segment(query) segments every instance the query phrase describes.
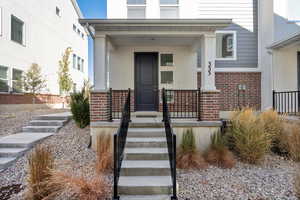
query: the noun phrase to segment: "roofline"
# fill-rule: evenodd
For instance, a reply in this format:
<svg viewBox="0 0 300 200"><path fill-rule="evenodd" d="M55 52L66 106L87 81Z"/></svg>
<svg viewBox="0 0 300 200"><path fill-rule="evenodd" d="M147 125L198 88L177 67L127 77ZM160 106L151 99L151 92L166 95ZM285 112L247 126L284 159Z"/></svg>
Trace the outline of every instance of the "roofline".
<svg viewBox="0 0 300 200"><path fill-rule="evenodd" d="M79 19L79 22L83 25L89 24L90 25L110 25L114 26L116 25L120 26L137 25L167 25L165 24L172 25L183 25L196 26L209 24L213 24L222 26L231 24L232 23L232 19Z"/></svg>
<svg viewBox="0 0 300 200"><path fill-rule="evenodd" d="M291 34L291 35L284 39L276 42L267 47L267 49L277 49L282 48L289 45L293 43L293 42L300 41L300 32L298 32Z"/></svg>
<svg viewBox="0 0 300 200"><path fill-rule="evenodd" d="M79 6L77 2L77 0L71 0L73 6L79 18L83 18L84 17Z"/></svg>

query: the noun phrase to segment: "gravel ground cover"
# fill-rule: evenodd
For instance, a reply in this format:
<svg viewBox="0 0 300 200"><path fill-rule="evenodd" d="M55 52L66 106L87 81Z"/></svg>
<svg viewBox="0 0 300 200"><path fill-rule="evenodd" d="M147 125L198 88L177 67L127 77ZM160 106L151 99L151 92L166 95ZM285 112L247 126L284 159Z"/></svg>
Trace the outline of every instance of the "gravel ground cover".
<svg viewBox="0 0 300 200"><path fill-rule="evenodd" d="M36 110L28 111L8 112L1 112L0 110L0 121L1 119L0 128L0 137L20 132L23 126L31 120L33 116L39 115L50 114L55 113L64 112L67 110L61 109L38 109Z"/></svg>
<svg viewBox="0 0 300 200"><path fill-rule="evenodd" d="M275 155L268 155L263 163L257 166L250 165L238 162L236 167L232 169L221 169L212 166L205 170L194 171L178 170L179 200L297 200L293 187L293 180L295 171L300 165L296 163ZM57 168L66 171L79 175L84 174L85 177L91 177L95 176L95 172L94 165L96 156L93 150L87 148L89 141L89 128L81 129L77 128L72 120L66 126L62 128L60 132L42 142L50 146L56 159L56 164ZM6 170L0 173L0 187L14 186L20 184L22 189L26 188L26 176L27 158L30 152L28 152L25 156L12 166ZM24 189L19 194L12 195L10 199L17 200L24 199ZM113 177L110 175L106 177L111 183ZM67 200L72 198L63 197L59 199ZM17 187L11 191L19 191Z"/></svg>
<svg viewBox="0 0 300 200"><path fill-rule="evenodd" d="M89 178L94 176L95 172L94 165L96 157L95 152L87 147L89 143L89 127L82 129L77 128L74 122L71 121L57 133L49 138L43 141L42 143L49 146L51 149L55 158L56 166L57 169L70 173L74 175L83 176ZM11 185L20 184L22 185L22 189L26 188L26 177L27 163L28 155L33 151L29 151L25 156L20 159L13 165L4 171L0 173L0 187L6 187ZM12 195L11 199L24 199L24 190L17 195ZM110 176L106 177L110 182L113 177ZM1 192L0 194L0 200L1 198ZM69 199L67 198L61 198L64 199Z"/></svg>

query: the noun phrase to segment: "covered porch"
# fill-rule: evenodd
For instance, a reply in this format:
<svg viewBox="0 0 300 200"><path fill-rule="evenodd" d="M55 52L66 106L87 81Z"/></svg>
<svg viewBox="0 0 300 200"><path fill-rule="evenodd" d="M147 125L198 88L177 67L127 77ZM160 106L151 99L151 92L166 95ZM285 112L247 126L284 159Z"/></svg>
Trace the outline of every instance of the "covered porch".
<svg viewBox="0 0 300 200"><path fill-rule="evenodd" d="M81 24L86 24L93 33L94 37L94 90L91 97L91 122L112 121L120 118L122 107L130 89L131 107L132 116L136 116L137 113L154 112L160 113L162 109L161 91L164 87L172 118L200 121L219 121L219 92L216 88L215 81L216 37L215 31L229 25L232 21L228 19L182 20L88 20L81 20ZM197 72L201 68L201 88L197 88Z"/></svg>

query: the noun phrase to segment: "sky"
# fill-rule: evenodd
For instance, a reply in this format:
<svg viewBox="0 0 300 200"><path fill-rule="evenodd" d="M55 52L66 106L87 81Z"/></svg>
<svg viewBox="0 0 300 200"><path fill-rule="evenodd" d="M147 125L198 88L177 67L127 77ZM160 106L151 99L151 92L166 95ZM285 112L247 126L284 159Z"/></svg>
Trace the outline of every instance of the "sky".
<svg viewBox="0 0 300 200"><path fill-rule="evenodd" d="M106 18L106 0L77 0L79 6L85 18ZM90 37L89 40L89 77L92 82L93 80L93 67L92 69L93 63L93 41Z"/></svg>

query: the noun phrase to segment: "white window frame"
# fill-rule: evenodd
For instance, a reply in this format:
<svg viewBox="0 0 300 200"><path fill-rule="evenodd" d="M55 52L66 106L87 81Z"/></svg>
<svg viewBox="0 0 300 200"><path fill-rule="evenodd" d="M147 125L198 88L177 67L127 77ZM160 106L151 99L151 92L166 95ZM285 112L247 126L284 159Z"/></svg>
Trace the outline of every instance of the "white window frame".
<svg viewBox="0 0 300 200"><path fill-rule="evenodd" d="M160 8L159 13L160 11L160 19L161 17L161 8L164 7L173 7L177 8L177 13L178 11L177 15L177 18L180 18L180 4L181 0L178 0L178 3L176 4L161 4L160 0L159 0ZM170 19L172 19L171 17Z"/></svg>
<svg viewBox="0 0 300 200"><path fill-rule="evenodd" d="M146 4L127 4L127 19L136 19L134 18L129 18L128 14L129 8L144 8L145 12L145 17L140 19L146 19L147 17L147 4L146 6L147 2L146 1Z"/></svg>
<svg viewBox="0 0 300 200"><path fill-rule="evenodd" d="M1 65L1 67L3 67L7 68L7 79L4 79L0 78L2 80L7 81L8 89L8 91L6 92L0 91L0 94L5 94L10 93L11 89L10 85L12 84L11 81L10 77L12 72L11 73L11 68L10 67Z"/></svg>
<svg viewBox="0 0 300 200"><path fill-rule="evenodd" d="M236 31L232 31L228 30L229 31L217 31L215 32L216 36L218 34L233 34L233 57L231 58L218 58L217 55L217 48L218 46L216 41L216 60L219 61L236 61L237 59L237 33Z"/></svg>
<svg viewBox="0 0 300 200"><path fill-rule="evenodd" d="M14 87L12 86L14 86L14 82L18 80L14 80L13 75L14 77L14 70L20 71L21 73L21 78L24 74L24 71L16 68L11 68L11 88L10 86L11 91L9 91L15 94L22 94L24 93L24 89L23 86L20 92L18 92L14 91Z"/></svg>
<svg viewBox="0 0 300 200"><path fill-rule="evenodd" d="M12 20L12 16L19 20L23 22L23 26L22 35L23 33L22 38L22 43L20 43L12 39L11 35L12 33L11 34L12 30L12 23L10 20L10 39L11 41L25 47L26 45L26 26L25 21L21 20L20 18L13 14L10 15L10 19L11 21Z"/></svg>

